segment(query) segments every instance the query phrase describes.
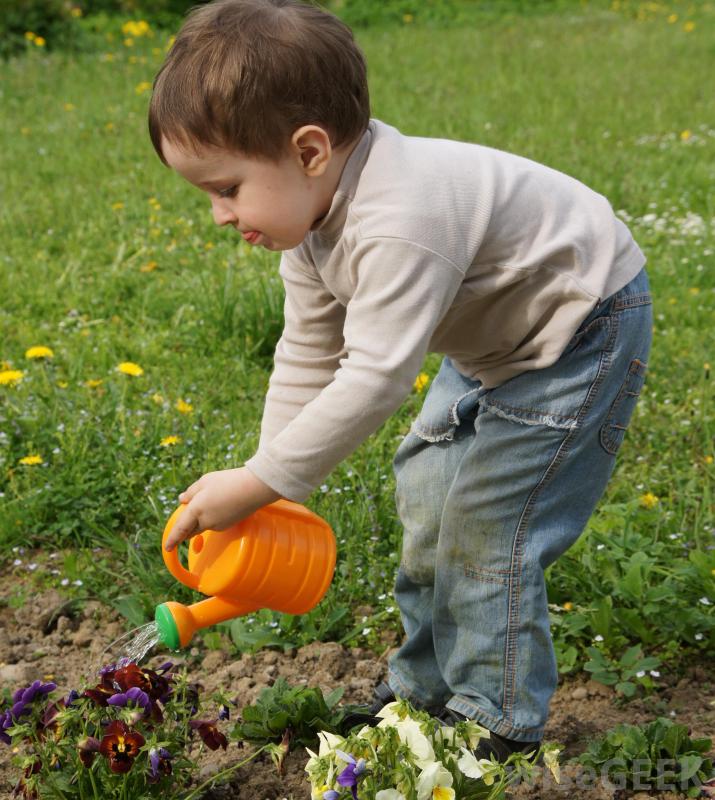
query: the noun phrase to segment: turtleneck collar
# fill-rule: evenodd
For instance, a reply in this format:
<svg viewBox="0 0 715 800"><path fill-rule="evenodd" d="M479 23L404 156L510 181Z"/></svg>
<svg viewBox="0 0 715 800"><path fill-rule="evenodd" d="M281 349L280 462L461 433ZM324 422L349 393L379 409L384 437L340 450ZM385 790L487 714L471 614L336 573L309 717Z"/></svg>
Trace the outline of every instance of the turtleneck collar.
<svg viewBox="0 0 715 800"><path fill-rule="evenodd" d="M374 123L371 119L367 128L354 148L345 164L336 190L327 213L311 231L309 235L318 235L322 238L337 239L342 231L347 215L348 208L355 194L361 172L369 154L374 135Z"/></svg>

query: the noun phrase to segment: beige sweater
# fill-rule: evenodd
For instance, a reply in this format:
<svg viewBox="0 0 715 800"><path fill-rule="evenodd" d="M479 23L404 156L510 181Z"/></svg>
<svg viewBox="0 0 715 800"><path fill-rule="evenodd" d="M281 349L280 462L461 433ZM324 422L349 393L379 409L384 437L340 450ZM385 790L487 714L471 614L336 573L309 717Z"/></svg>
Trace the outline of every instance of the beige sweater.
<svg viewBox="0 0 715 800"><path fill-rule="evenodd" d="M374 119L347 162L328 213L298 248L283 253L279 271L286 287L285 320L266 399L258 450L245 466L282 496L301 502L401 405L412 389L427 352L445 353L461 373L492 388L523 372L549 366L557 360L581 322L599 301L625 286L642 268L646 259L606 199L571 177L522 157L475 144L405 136L392 127Z"/></svg>

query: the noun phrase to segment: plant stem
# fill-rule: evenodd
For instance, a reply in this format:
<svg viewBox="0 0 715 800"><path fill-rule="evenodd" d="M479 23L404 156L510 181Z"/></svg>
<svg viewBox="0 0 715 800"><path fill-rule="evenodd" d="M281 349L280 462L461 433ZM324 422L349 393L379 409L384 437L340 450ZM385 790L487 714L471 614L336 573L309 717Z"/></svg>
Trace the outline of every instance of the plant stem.
<svg viewBox="0 0 715 800"><path fill-rule="evenodd" d="M182 798L180 800L192 800L201 792L210 785L220 780L256 758L259 754L267 749L270 745L264 745L252 753L249 757L238 763L216 774L205 781Z"/></svg>

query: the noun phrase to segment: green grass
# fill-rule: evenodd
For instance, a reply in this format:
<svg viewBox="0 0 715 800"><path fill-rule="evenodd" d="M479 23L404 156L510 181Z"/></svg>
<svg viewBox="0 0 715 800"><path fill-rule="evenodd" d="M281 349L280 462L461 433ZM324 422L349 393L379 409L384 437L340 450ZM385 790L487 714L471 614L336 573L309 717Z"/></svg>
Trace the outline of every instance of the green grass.
<svg viewBox="0 0 715 800"><path fill-rule="evenodd" d="M145 119L148 95L140 86L157 71L168 33L124 47L117 20L114 39L102 49L73 56L35 51L1 66L0 360L25 373L17 387L0 386L0 540L3 558L27 568L22 546L63 553L34 571L47 584L70 579L69 590L104 597L138 623L160 600L190 596L171 580L160 559L159 535L180 491L205 471L240 465L255 452L273 345L281 332L282 298L276 255L253 250L213 224L206 199L163 167L151 149ZM714 474L712 360L715 144L715 113L709 89L715 65L713 5L644 4L624 4L625 14L597 5L562 4L552 13L521 15L493 10L442 29L416 23L369 29L357 33L369 61L374 115L410 134L464 139L519 153L573 175L607 196L628 221L648 258L655 299L655 339L647 385L606 497L581 540L548 573L552 603L573 603L571 611L554 610L554 635L563 671L581 668L595 637L608 658L616 659L633 642L673 666L699 652L712 657L715 616L702 597L715 603L712 480ZM401 545L393 498L391 457L422 402L416 391L387 423L334 472L307 504L330 521L340 542L337 577L321 611L297 620L262 614L234 626L234 637L243 644L300 643L316 636L377 644L382 631L398 623L390 592ZM28 361L24 351L35 344L53 348L52 361ZM122 360L140 364L145 374L134 378L115 371ZM39 453L42 466L22 466L18 459ZM639 499L648 492L658 497L656 506L647 510ZM433 376L441 358L430 354L424 369ZM175 409L179 399L194 406L188 415ZM176 446L160 446L167 435L182 438Z"/></svg>

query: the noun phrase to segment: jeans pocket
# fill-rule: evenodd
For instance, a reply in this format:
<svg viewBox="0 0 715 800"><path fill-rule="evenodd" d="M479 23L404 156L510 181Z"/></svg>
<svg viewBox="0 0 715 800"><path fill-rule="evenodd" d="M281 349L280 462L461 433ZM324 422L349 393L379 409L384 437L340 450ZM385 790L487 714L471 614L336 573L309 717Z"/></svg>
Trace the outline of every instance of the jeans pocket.
<svg viewBox="0 0 715 800"><path fill-rule="evenodd" d="M626 377L618 393L609 410L607 418L600 431L600 439L602 447L611 455L615 455L622 443L632 414L643 387L647 370L647 364L638 359L632 359Z"/></svg>

